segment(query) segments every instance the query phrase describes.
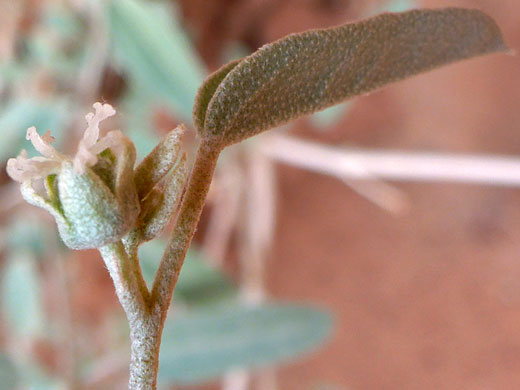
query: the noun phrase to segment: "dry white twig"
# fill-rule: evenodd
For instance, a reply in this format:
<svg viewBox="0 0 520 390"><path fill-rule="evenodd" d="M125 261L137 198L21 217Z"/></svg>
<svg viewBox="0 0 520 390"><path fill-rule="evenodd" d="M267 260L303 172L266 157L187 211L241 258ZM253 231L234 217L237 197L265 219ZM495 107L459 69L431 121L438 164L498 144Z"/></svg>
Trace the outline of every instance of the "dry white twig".
<svg viewBox="0 0 520 390"><path fill-rule="evenodd" d="M349 178L342 178L343 182L355 192L391 214L398 215L404 213L409 207L409 200L406 194L397 188L381 180L374 179L368 180L357 180Z"/></svg>
<svg viewBox="0 0 520 390"><path fill-rule="evenodd" d="M248 369L235 369L225 374L223 378L221 388L224 390L245 390L249 387L251 380Z"/></svg>
<svg viewBox="0 0 520 390"><path fill-rule="evenodd" d="M212 183L208 196L207 203L211 204L211 215L208 223L207 230L204 237L203 248L209 259L213 261L215 266L220 266L223 264L239 214L244 178L236 157L236 153L229 153L231 150L226 155L227 159L223 165L217 168L215 179Z"/></svg>
<svg viewBox="0 0 520 390"><path fill-rule="evenodd" d="M241 281L241 294L244 302L248 304L255 304L263 301L265 293L264 285L265 263L266 254L271 245L274 230L276 210L275 203L275 196L276 192L274 166L273 161L255 148L247 151L247 172L243 190L244 196L243 202L244 206L240 239Z"/></svg>
<svg viewBox="0 0 520 390"><path fill-rule="evenodd" d="M454 182L516 187L520 187L520 159L511 157L486 155L459 155L435 153L377 150L368 150L327 146L301 140L289 136L271 135L260 144L261 150L267 155L278 161L317 172L345 179L378 179L408 181L445 182Z"/></svg>
<svg viewBox="0 0 520 390"><path fill-rule="evenodd" d="M246 174L242 176L242 197L239 201L244 205L242 213L240 233L240 264L241 278L240 282L241 298L244 304L254 306L264 301L266 295L264 282L266 254L271 245L274 229L276 214L276 198L275 173L273 161L255 148L244 152L246 163ZM235 370L226 374L223 381L222 390L246 390L251 383L253 375L247 370ZM263 390L276 390L276 372L274 368L266 368L257 374L258 383Z"/></svg>

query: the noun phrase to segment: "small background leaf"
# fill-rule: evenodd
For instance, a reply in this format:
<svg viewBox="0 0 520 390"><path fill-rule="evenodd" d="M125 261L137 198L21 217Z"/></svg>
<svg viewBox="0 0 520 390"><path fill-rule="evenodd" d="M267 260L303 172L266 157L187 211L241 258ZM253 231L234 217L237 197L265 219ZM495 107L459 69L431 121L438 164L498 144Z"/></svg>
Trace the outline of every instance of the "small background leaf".
<svg viewBox="0 0 520 390"><path fill-rule="evenodd" d="M134 143L136 147L137 156L139 161L151 152L160 140L160 136L154 130L152 114L153 113L155 97L152 96L152 92L145 88L140 88L135 82L129 89L120 106L121 111L125 113L122 117L125 133Z"/></svg>
<svg viewBox="0 0 520 390"><path fill-rule="evenodd" d="M417 0L388 0L383 4L376 7L372 10L371 15L379 14L385 12L402 12L407 11L416 7L419 5Z"/></svg>
<svg viewBox="0 0 520 390"><path fill-rule="evenodd" d="M346 102L341 104L327 108L324 110L316 113L312 115L311 120L314 125L320 128L326 128L333 125L337 122L345 115L349 112L352 106L352 102Z"/></svg>
<svg viewBox="0 0 520 390"><path fill-rule="evenodd" d="M17 337L24 336L30 338L40 335L43 330L43 314L42 310L40 280L38 276L36 261L31 252L19 252L12 255L8 256L8 262L3 270L2 285L2 304L4 316L11 330L17 334Z"/></svg>
<svg viewBox="0 0 520 390"><path fill-rule="evenodd" d="M130 77L142 89L150 91L170 104L170 108L185 121L190 121L194 101L197 89L204 79L204 69L191 47L184 32L171 17L175 13L168 3L160 2L148 2L137 0L119 0L110 2L109 9L109 22L112 44L115 50L116 60Z"/></svg>
<svg viewBox="0 0 520 390"><path fill-rule="evenodd" d="M230 307L221 307L217 310L194 313L175 318L167 324L164 333L160 361L159 380L166 382L174 382L191 383L214 379L233 368L248 368L271 364L290 359L309 351L325 341L331 330L331 318L327 313L313 308L297 305L263 304L255 307L234 306Z"/></svg>
<svg viewBox="0 0 520 390"><path fill-rule="evenodd" d="M184 264L177 284L175 289L174 300L180 300L184 303L190 305L206 305L220 303L227 303L237 295L237 290L228 277L217 269L212 267L207 259L205 259L201 252L192 247L189 251ZM152 282L164 250L165 244L164 240L153 240L142 245L139 249L139 255L144 277L149 286Z"/></svg>
<svg viewBox="0 0 520 390"><path fill-rule="evenodd" d="M20 377L15 365L11 361L8 356L4 355L5 354L0 354L0 389L16 389L20 381Z"/></svg>
<svg viewBox="0 0 520 390"><path fill-rule="evenodd" d="M302 115L309 114L341 102L348 98L368 92L384 85L455 61L505 49L500 30L491 18L477 10L448 8L431 10L414 10L399 14L385 14L360 22L323 30L314 30L292 35L265 46L239 63L227 76L219 86L208 106L202 136L212 140L215 146L224 146L237 142Z"/></svg>

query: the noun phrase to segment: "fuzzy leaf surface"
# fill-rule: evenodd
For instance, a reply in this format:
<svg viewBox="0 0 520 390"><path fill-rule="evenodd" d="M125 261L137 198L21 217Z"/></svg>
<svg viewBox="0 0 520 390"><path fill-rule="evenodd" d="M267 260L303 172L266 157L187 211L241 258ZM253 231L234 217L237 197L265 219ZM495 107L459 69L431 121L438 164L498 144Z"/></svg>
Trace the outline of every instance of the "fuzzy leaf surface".
<svg viewBox="0 0 520 390"><path fill-rule="evenodd" d="M235 60L225 65L207 77L197 93L193 112L194 122L199 130L203 130L208 105L217 89L220 84L229 72L233 70L240 60Z"/></svg>
<svg viewBox="0 0 520 390"><path fill-rule="evenodd" d="M135 183L140 201L153 189L153 188L172 168L178 159L181 152L181 142L180 138L183 130L178 128L169 132L143 160L135 169Z"/></svg>
<svg viewBox="0 0 520 390"><path fill-rule="evenodd" d="M477 10L447 8L414 10L395 14L384 14L359 22L326 29L312 30L297 34L293 34L265 46L243 60L231 70L219 85L209 102L201 135L221 147L241 141L251 136L300 116L308 114L339 103L354 96L361 95L388 84L456 61L507 49L498 26L489 16Z"/></svg>

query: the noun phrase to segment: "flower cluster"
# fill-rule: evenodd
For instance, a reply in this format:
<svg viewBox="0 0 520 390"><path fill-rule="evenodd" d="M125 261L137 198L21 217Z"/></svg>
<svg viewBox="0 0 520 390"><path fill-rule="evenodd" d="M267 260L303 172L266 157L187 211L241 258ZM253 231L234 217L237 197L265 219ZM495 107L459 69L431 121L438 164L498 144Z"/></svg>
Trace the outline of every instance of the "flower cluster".
<svg viewBox="0 0 520 390"><path fill-rule="evenodd" d="M41 156L28 158L25 150L16 158L8 159L7 172L15 180L21 183L22 196L30 204L44 208L55 217L61 237L67 246L73 249L99 248L120 239L131 230L143 231L141 209L146 210L146 219L149 224L152 215L160 213L162 217L160 227L156 221L154 232L159 232L170 219L176 208L171 203L172 195L164 196L162 179L179 159L180 144L179 140L182 129L172 131L134 172L136 153L134 144L119 131L111 131L100 138L100 122L114 115L116 111L108 104L94 103L94 111L86 116L87 128L79 144L77 154L73 157L58 153L51 144L54 140L48 131L41 137L33 126L27 130L27 137ZM177 174L176 187L170 190L179 195L184 184L185 172L183 162L178 165L183 173L182 181ZM162 196L155 195L154 210L141 207L150 203L148 196L152 190ZM168 149L168 161L164 162L158 154L157 149L164 152L165 144ZM42 180L44 184L44 191L37 191L36 180ZM135 183L148 182L148 189L144 191ZM139 181L134 177L135 171L140 174ZM170 204L163 205L165 198L170 199ZM161 176L156 173L158 166L161 170ZM180 196L175 196L176 203ZM153 180L145 179L153 176Z"/></svg>

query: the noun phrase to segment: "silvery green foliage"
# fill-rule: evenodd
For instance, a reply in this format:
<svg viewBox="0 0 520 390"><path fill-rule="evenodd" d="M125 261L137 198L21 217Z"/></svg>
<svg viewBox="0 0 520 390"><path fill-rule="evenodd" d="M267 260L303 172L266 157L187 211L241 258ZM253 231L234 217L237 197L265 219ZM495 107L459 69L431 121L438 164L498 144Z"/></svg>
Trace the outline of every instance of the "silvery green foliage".
<svg viewBox="0 0 520 390"><path fill-rule="evenodd" d="M33 127L28 130L27 137L44 157L36 157L29 159L24 151L15 159L9 159L7 171L12 178L22 183L21 189L24 199L30 204L41 207L48 211L55 217L60 235L65 244L72 249L83 249L98 248L117 241L135 227L141 208L141 200L145 205L146 195L143 185L147 183L153 187L161 178L157 173L158 169L164 176L178 159L179 153L178 141L181 130L175 132L176 146L162 142L156 149L162 153L154 159L154 153L137 168L137 176L134 181L134 167L136 156L135 147L131 141L119 131L110 131L106 136L99 138L99 122L115 114L114 110L109 104L95 103L95 112L86 116L88 127L79 145L77 154L73 157L63 155L55 150L50 144L53 139L48 132L41 137ZM166 225L175 209L185 180L173 179L175 186L166 181L163 199L155 205L156 209L146 208L147 215L151 215L146 221L148 226L140 219L140 229L144 231L147 238L157 233ZM44 181L44 191L37 190L35 183L39 179ZM164 172L164 158L169 155L171 163ZM180 163L178 171L185 172L184 166Z"/></svg>
<svg viewBox="0 0 520 390"><path fill-rule="evenodd" d="M42 302L42 289L41 280L38 276L37 260L31 252L22 250L17 252L7 252L6 263L3 268L0 282L2 300L1 305L1 313L4 324L16 337L21 339L25 338L30 339L41 336L44 329L45 321Z"/></svg>
<svg viewBox="0 0 520 390"><path fill-rule="evenodd" d="M195 311L166 323L161 352L159 379L162 383L193 384L216 379L230 370L238 368L250 369L292 360L296 356L311 351L330 337L332 329L332 317L328 312L308 306L294 304L265 303L255 306L229 305L203 310Z"/></svg>
<svg viewBox="0 0 520 390"><path fill-rule="evenodd" d="M20 381L20 377L19 373L16 368L15 364L10 360L8 356L2 353L0 356L0 375L2 386L7 389L16 389Z"/></svg>
<svg viewBox="0 0 520 390"><path fill-rule="evenodd" d="M194 120L201 136L217 147L222 147L239 142L251 136L300 116L312 113L341 102L351 97L366 93L392 82L453 62L506 49L500 30L491 18L477 10L448 8L444 9L423 9L394 14L384 14L359 22L332 28L307 31L299 34L293 34L265 46L239 62L227 65L208 78L199 91L194 112Z"/></svg>
<svg viewBox="0 0 520 390"><path fill-rule="evenodd" d="M192 308L209 307L214 307L225 304L235 303L238 298L238 290L231 279L223 270L212 265L211 260L207 258L201 250L191 245L177 283L175 289L175 297L174 301ZM163 252L167 242L161 239L157 239L152 241L145 243L139 247L139 259L145 281L152 286L158 264L157 259L161 258Z"/></svg>

